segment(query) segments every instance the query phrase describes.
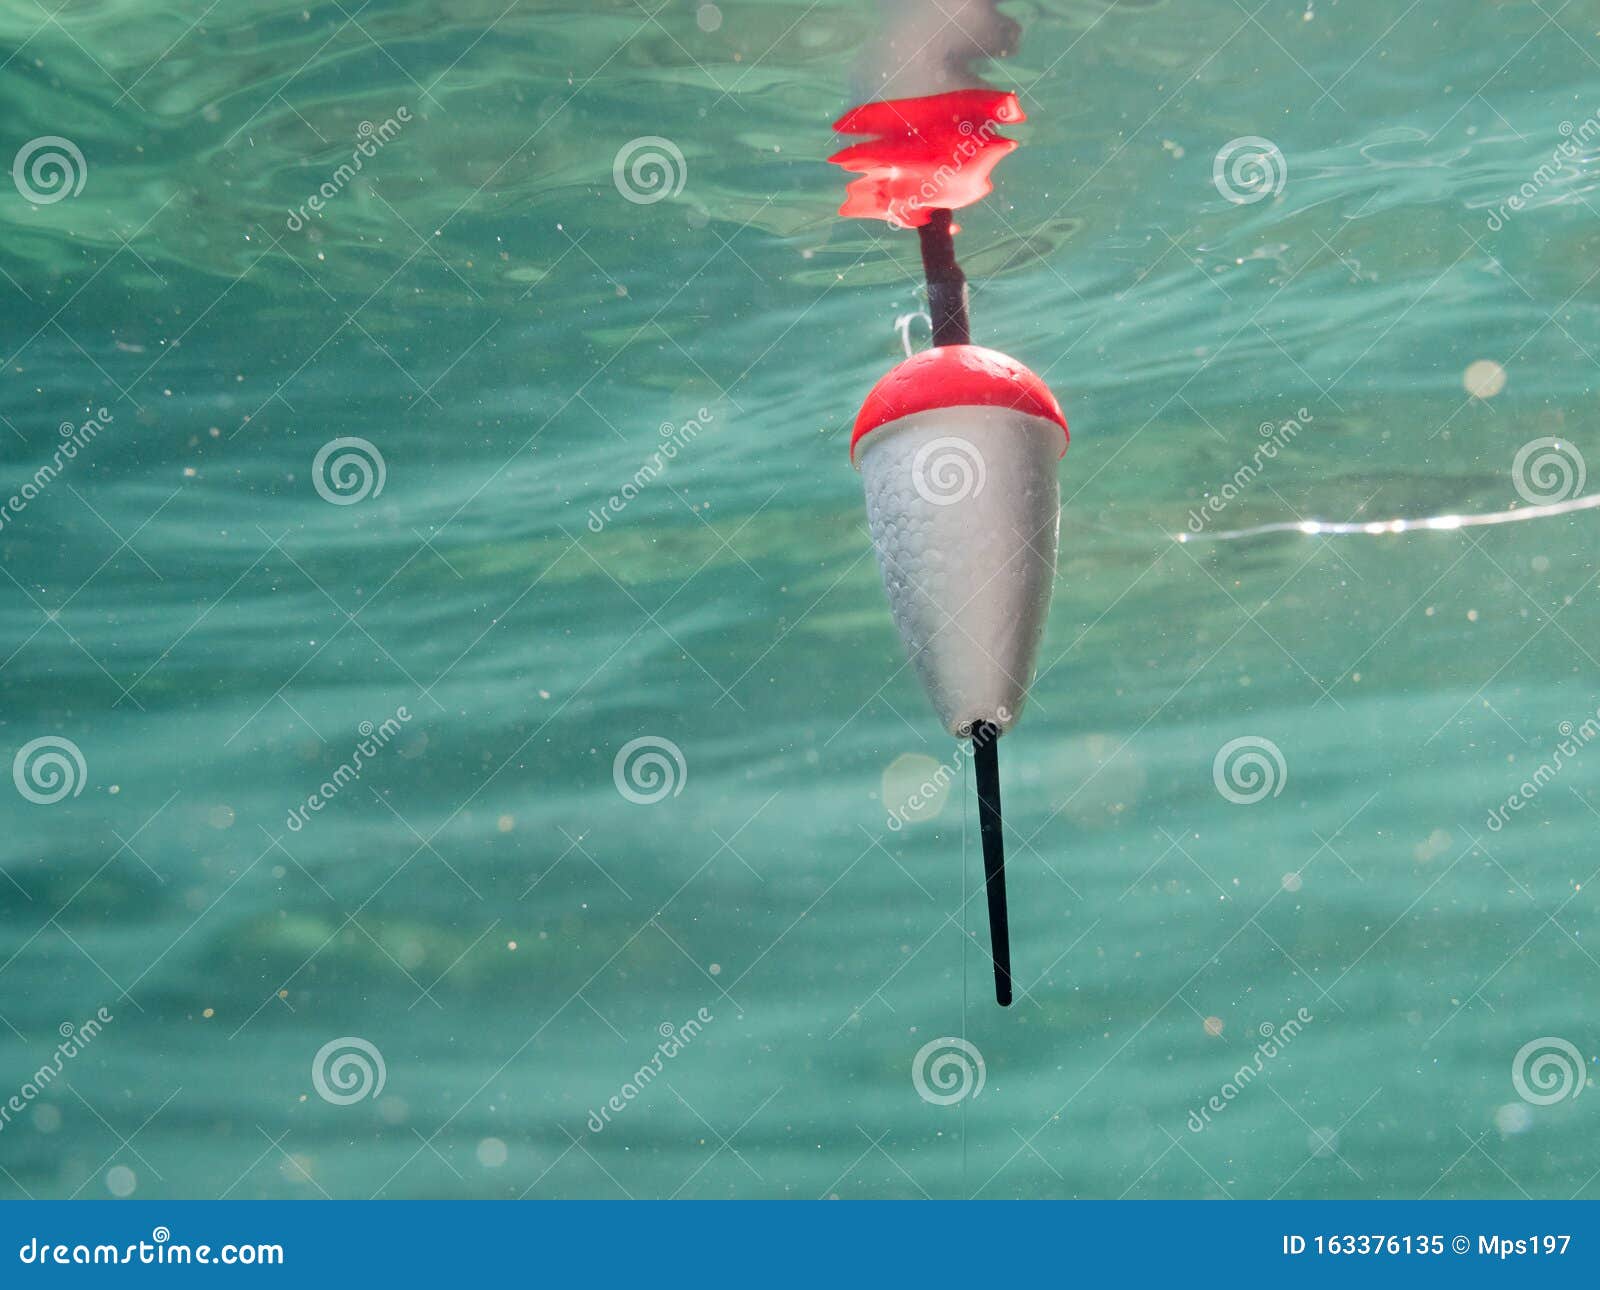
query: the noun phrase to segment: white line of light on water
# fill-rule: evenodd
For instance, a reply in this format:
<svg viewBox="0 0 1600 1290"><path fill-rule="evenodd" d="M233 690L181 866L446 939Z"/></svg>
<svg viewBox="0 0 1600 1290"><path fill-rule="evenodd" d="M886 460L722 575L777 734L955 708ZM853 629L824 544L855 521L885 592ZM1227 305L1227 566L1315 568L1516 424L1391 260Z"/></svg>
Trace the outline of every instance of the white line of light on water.
<svg viewBox="0 0 1600 1290"><path fill-rule="evenodd" d="M1536 520L1600 507L1600 492L1551 504L1529 506L1520 509L1479 514L1455 514L1361 522L1340 522L1308 520L1269 523L1241 529L1218 532L1179 532L1171 535L1178 543L1232 541L1279 533L1293 533L1306 536L1377 536L1415 531L1452 531L1464 528L1492 526Z"/></svg>

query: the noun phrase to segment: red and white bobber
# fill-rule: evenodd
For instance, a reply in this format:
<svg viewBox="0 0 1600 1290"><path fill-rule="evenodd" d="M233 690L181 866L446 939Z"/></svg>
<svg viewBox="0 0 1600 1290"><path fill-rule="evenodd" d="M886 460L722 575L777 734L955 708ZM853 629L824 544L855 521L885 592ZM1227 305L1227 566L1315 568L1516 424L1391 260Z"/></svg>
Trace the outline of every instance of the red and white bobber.
<svg viewBox="0 0 1600 1290"><path fill-rule="evenodd" d="M1051 596L1058 550L1059 498L1056 464L1067 448L1067 425L1059 405L1039 377L1005 354L970 344L967 283L955 254L953 213L990 192L989 172L1016 144L995 135L995 126L1025 119L1015 94L979 87L859 106L835 122L836 131L877 136L829 158L855 175L839 213L917 230L934 347L899 364L872 388L855 423L850 456L863 476L871 535L896 626L940 720L950 734L971 739L997 1003L1007 1006L1013 999L997 743L1019 720L1034 670Z"/></svg>
<svg viewBox="0 0 1600 1290"><path fill-rule="evenodd" d="M1049 608L1057 559L1060 502L1057 467L1070 438L1062 410L1041 379L1018 361L993 350L966 343L930 348L897 365L871 389L855 422L850 457L864 480L869 527L895 624L939 719L950 734L967 738L981 722L1005 732L1017 722L1025 700Z"/></svg>

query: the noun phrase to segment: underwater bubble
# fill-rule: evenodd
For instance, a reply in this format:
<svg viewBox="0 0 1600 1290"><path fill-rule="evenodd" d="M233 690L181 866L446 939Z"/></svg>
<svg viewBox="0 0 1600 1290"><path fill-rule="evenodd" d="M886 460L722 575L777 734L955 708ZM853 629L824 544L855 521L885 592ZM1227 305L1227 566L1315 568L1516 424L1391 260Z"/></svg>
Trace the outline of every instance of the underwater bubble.
<svg viewBox="0 0 1600 1290"><path fill-rule="evenodd" d="M1469 364L1463 375L1463 387L1475 398L1487 400L1501 393L1506 384L1507 376L1504 368L1494 360L1482 359Z"/></svg>

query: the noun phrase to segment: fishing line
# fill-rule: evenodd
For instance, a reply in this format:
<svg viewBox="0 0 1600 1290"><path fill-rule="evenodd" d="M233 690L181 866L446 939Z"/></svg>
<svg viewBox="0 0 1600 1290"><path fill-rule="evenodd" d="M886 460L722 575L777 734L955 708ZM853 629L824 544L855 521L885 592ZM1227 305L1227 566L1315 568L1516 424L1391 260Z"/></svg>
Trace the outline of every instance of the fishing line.
<svg viewBox="0 0 1600 1290"><path fill-rule="evenodd" d="M1221 532L1189 531L1170 534L1180 544L1235 541L1282 533L1292 533L1304 536L1380 536L1417 531L1449 532L1465 528L1495 526L1533 521L1600 507L1600 492L1559 502L1488 513L1443 515L1360 522L1340 522L1309 520L1277 522Z"/></svg>
<svg viewBox="0 0 1600 1290"><path fill-rule="evenodd" d="M927 313L920 310L903 314L896 318L894 326L900 337L906 358L910 358L916 353L910 337L910 327L913 322L919 319L925 322L932 330L932 317Z"/></svg>
<svg viewBox="0 0 1600 1290"><path fill-rule="evenodd" d="M961 905L962 1027L962 1041L967 1043L968 980L967 971L969 937L967 915L968 887L968 862L967 843L969 812L969 796L966 777L962 775ZM962 1175L962 1190L965 1195L968 1187L968 1142L967 1129L968 1099L961 1100Z"/></svg>

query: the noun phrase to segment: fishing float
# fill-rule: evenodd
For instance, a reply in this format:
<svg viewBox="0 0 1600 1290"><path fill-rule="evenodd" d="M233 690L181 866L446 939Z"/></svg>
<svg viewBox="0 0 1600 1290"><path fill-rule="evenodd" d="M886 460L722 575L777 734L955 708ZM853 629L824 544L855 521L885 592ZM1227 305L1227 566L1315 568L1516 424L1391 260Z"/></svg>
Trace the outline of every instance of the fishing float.
<svg viewBox="0 0 1600 1290"><path fill-rule="evenodd" d="M875 101L852 109L834 124L839 134L872 136L836 152L829 160L859 177L849 182L841 216L882 220L895 230L916 229L927 288L933 345L889 370L868 392L853 426L849 458L862 477L869 529L893 621L937 717L948 734L972 744L996 997L1002 1007L1013 1002L998 742L1020 719L1048 614L1057 562L1060 503L1057 469L1069 443L1067 419L1045 383L1017 359L971 342L967 281L955 254L953 213L990 193L992 168L1018 145L998 130L1026 118L1014 93L968 87L929 95Z"/></svg>

